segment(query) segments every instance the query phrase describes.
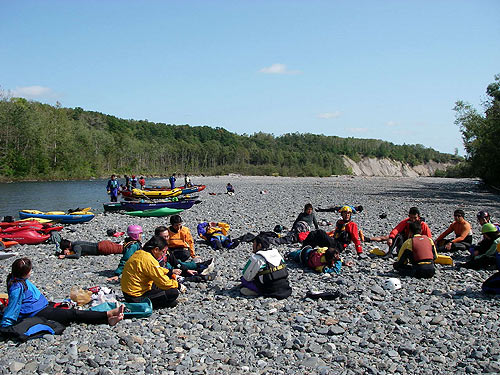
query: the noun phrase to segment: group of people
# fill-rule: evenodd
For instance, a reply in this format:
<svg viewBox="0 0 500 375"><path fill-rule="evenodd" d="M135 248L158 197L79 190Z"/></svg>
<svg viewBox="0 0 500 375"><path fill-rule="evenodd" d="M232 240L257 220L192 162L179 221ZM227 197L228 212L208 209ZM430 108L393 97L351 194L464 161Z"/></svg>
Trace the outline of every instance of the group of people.
<svg viewBox="0 0 500 375"><path fill-rule="evenodd" d="M363 210L362 206L340 206L320 211L338 211L342 217L335 222L335 230L328 232L320 229L311 204L306 204L287 234L280 233L285 229L278 224L273 233L262 232L251 238L253 252L243 268L240 288L241 294L247 296L262 296L280 299L289 297L293 293L288 280L287 259L319 273L340 273L343 266L352 266L353 261L345 262L340 257L352 242L358 256L364 257L362 242L385 241L388 247L387 256L398 254L393 269L403 276L413 276L419 278L431 278L435 273L435 263L439 252L470 251L470 260L458 266L477 269L495 264L500 245L500 235L499 226L492 223L487 211L480 211L477 216L483 238L477 245L472 245L472 226L465 219L465 211L458 209L454 211L454 222L433 241L431 231L416 207L409 208L408 217L402 221L386 236L367 238L352 219L352 215ZM150 300L154 309L175 306L180 292L186 289L184 281L205 282L213 279L214 262L212 258L203 262L195 252L193 236L179 215L172 215L170 219L170 225L157 227L150 239L143 244L143 231L140 225L130 225L127 229L127 236L122 245L108 240L95 243L61 239L57 256L61 259L72 259L87 256L122 254L118 265L109 281L119 281L125 301L132 303ZM12 263L12 271L7 280L9 303L0 322L0 327L10 327L26 317L46 317L64 324L73 322L100 323L106 322L113 325L123 319L123 306L104 312L59 309L53 306L29 280L32 268L29 258L21 258ZM198 234L215 249L233 249L232 241L228 235L229 224L221 222L203 222L198 227ZM500 293L500 272L487 279L483 286L485 292ZM300 242L300 247L283 255L271 245ZM446 239L449 234L454 234L454 238Z"/></svg>

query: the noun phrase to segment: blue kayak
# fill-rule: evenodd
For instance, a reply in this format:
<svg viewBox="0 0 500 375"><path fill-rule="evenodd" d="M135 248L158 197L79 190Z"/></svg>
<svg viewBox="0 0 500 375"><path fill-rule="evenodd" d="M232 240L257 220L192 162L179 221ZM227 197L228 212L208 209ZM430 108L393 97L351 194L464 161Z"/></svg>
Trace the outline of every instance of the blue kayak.
<svg viewBox="0 0 500 375"><path fill-rule="evenodd" d="M49 220L56 221L63 224L74 224L87 222L93 219L96 216L92 213L88 212L82 213L78 212L69 214L62 212L47 212L47 213L36 210L23 210L18 212L21 219L32 218L36 218L45 219Z"/></svg>
<svg viewBox="0 0 500 375"><path fill-rule="evenodd" d="M156 209L165 207L175 209L187 209L191 208L194 204L202 202L198 200L180 200L172 202L171 201L165 202L137 202L131 201L121 202L121 208L130 211L135 211Z"/></svg>

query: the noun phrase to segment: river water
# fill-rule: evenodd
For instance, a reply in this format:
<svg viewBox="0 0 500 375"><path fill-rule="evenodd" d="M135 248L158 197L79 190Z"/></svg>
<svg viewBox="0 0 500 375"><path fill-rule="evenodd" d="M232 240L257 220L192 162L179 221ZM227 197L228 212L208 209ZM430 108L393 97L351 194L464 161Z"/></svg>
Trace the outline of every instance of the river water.
<svg viewBox="0 0 500 375"><path fill-rule="evenodd" d="M82 181L63 181L0 183L0 220L7 215L18 217L18 211L25 209L34 209L42 211L66 211L69 209L91 207L93 212L103 212L103 203L109 202L109 197L106 192L106 188L107 180L84 180ZM168 185L168 179L146 179L147 186L163 186ZM124 183L124 180L119 180L120 183Z"/></svg>

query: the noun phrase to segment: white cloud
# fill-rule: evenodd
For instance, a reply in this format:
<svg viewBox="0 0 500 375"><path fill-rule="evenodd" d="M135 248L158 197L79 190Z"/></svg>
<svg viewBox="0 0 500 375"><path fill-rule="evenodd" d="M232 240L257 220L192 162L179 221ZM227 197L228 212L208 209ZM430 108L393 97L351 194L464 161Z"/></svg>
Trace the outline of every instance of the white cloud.
<svg viewBox="0 0 500 375"><path fill-rule="evenodd" d="M323 119L332 119L340 117L341 113L340 111L334 111L336 112L331 112L321 113L317 115L318 118Z"/></svg>
<svg viewBox="0 0 500 375"><path fill-rule="evenodd" d="M266 67L263 68L259 70L260 73L271 74L298 74L301 72L297 70L289 70L285 64L277 63L275 63L270 66Z"/></svg>
<svg viewBox="0 0 500 375"><path fill-rule="evenodd" d="M368 128L346 128L347 131L354 133L363 133L368 131Z"/></svg>
<svg viewBox="0 0 500 375"><path fill-rule="evenodd" d="M396 121L390 120L391 121L387 121L385 125L389 127L394 127L399 125Z"/></svg>
<svg viewBox="0 0 500 375"><path fill-rule="evenodd" d="M28 99L41 98L52 98L56 95L53 90L47 87L40 86L34 85L36 86L17 87L11 92L12 96L17 97L23 97Z"/></svg>

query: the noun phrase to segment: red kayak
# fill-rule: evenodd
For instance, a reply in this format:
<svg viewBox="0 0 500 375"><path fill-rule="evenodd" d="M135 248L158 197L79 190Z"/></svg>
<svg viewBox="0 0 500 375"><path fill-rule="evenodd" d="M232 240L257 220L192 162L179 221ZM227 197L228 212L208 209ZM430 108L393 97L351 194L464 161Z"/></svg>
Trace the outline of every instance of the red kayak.
<svg viewBox="0 0 500 375"><path fill-rule="evenodd" d="M43 224L36 220L19 220L21 221L5 222L0 222L0 228L6 228L14 226L26 226L37 225L41 225Z"/></svg>
<svg viewBox="0 0 500 375"><path fill-rule="evenodd" d="M63 226L54 226L50 224L48 224L50 225L37 223L37 224L34 223L30 225L16 226L12 226L0 229L0 233L11 233L26 230L34 230L42 232L46 234L46 233L50 233L52 231L59 231L63 229Z"/></svg>
<svg viewBox="0 0 500 375"><path fill-rule="evenodd" d="M0 232L0 240L4 241L5 240L18 242L20 244L39 244L44 242L50 238L50 234L43 234L36 230L30 229L26 229L17 231L5 233L4 231Z"/></svg>

